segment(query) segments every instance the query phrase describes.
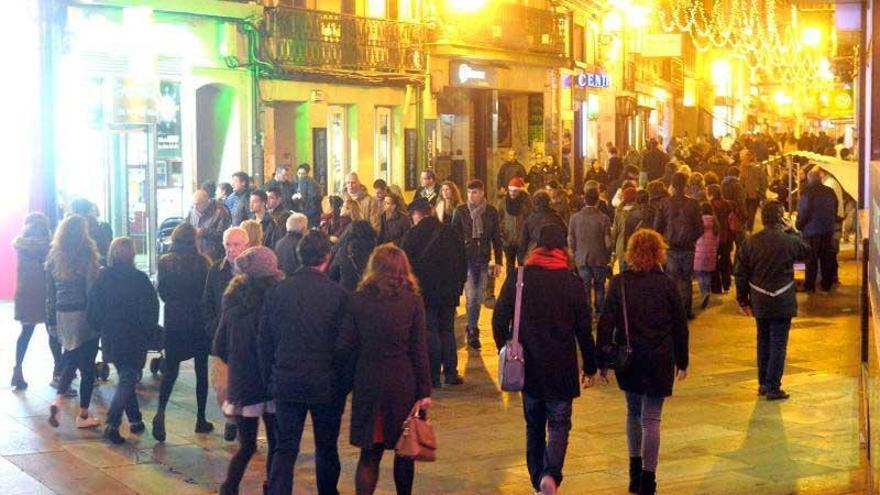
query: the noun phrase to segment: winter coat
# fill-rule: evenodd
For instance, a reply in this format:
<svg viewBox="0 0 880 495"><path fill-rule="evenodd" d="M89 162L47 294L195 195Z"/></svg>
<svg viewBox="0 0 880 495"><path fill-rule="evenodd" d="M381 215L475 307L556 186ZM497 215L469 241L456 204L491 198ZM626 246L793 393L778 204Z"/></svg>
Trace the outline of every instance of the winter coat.
<svg viewBox="0 0 880 495"><path fill-rule="evenodd" d="M183 361L209 352L211 335L207 333L203 314L202 301L207 276L210 266L210 261L193 249L172 247L172 251L160 258L158 266L158 293L164 303L165 357L171 361Z"/></svg>
<svg viewBox="0 0 880 495"><path fill-rule="evenodd" d="M719 241L719 235L717 231L716 220L715 215L702 215L703 233L695 244L694 271L715 272L717 264Z"/></svg>
<svg viewBox="0 0 880 495"><path fill-rule="evenodd" d="M710 203L714 211L718 226L718 238L719 244L724 244L733 242L735 234L731 229L730 222L730 215L736 210L736 204L732 201L721 199L712 199Z"/></svg>
<svg viewBox="0 0 880 495"><path fill-rule="evenodd" d="M294 232L287 232L275 245L274 250L278 259L278 266L288 276L290 276L299 269L301 265L297 253L297 248L303 236L302 234Z"/></svg>
<svg viewBox="0 0 880 495"><path fill-rule="evenodd" d="M102 354L104 361L120 366L129 366L142 369L146 360L146 352L152 347L159 316L159 303L156 292L148 276L131 265L115 265L102 269L88 296L87 311L88 322L101 334Z"/></svg>
<svg viewBox="0 0 880 495"><path fill-rule="evenodd" d="M555 210L535 208L529 216L525 220L520 238L518 256L522 259L535 247L540 237L540 233L544 226L553 224L557 225L564 231L568 231L564 221Z"/></svg>
<svg viewBox="0 0 880 495"><path fill-rule="evenodd" d="M613 248L617 259L621 261L624 257L629 236L627 235L626 226L630 221L630 217L637 213L637 207L632 204L628 204L617 209L615 213L613 225L611 231L611 236L613 243Z"/></svg>
<svg viewBox="0 0 880 495"><path fill-rule="evenodd" d="M393 449L400 435L402 426L416 401L431 396L431 382L427 349L427 334L424 308L417 293L403 292L397 297L389 298L358 291L352 298L352 310L354 322L343 337L344 348L353 352L357 360L352 399L350 441L352 445L364 448L371 447L374 442L375 421L381 414L382 438L385 449Z"/></svg>
<svg viewBox="0 0 880 495"><path fill-rule="evenodd" d="M612 339L623 346L627 342L623 314L624 307L620 284L625 283L625 293L630 343L633 353L631 365L627 371L615 374L619 386L622 390L652 397L667 397L672 395L675 369L686 370L689 363L688 339L689 335L686 314L678 291L673 281L659 267L647 272L627 271L614 277L609 286L597 330L597 346L600 351L600 360L604 359L602 352L611 345Z"/></svg>
<svg viewBox="0 0 880 495"><path fill-rule="evenodd" d="M574 254L574 260L577 267L604 267L610 263L611 235L610 220L595 207L586 206L572 216L568 229L568 244Z"/></svg>
<svg viewBox="0 0 880 495"><path fill-rule="evenodd" d="M382 244L391 242L399 246L402 239L406 233L412 226L412 221L408 216L399 212L394 212L389 220L386 214L382 214L378 240L378 244Z"/></svg>
<svg viewBox="0 0 880 495"><path fill-rule="evenodd" d="M431 307L454 307L459 305L460 298L467 276L467 264L464 244L458 233L450 227L442 224L435 217L425 217L407 233L402 242L401 247L406 253L420 286L425 305Z"/></svg>
<svg viewBox="0 0 880 495"><path fill-rule="evenodd" d="M593 180L601 184L608 186L612 179L607 171L601 168L598 171L591 167L586 173L584 178L585 182L588 181Z"/></svg>
<svg viewBox="0 0 880 495"><path fill-rule="evenodd" d="M525 180L526 174L526 170L522 163L517 160L505 161L500 167L496 175L496 189L506 189L512 179L517 177Z"/></svg>
<svg viewBox="0 0 880 495"><path fill-rule="evenodd" d="M768 185L768 181L766 173L763 167L759 165L750 165L743 170L741 176L742 184L746 199L751 199L764 200L766 196L766 192Z"/></svg>
<svg viewBox="0 0 880 495"><path fill-rule="evenodd" d="M798 202L798 214L796 224L797 229L805 236L814 236L834 233L836 225L838 201L833 189L818 182L812 184L808 184L802 193Z"/></svg>
<svg viewBox="0 0 880 495"><path fill-rule="evenodd" d="M205 334L211 339L213 339L218 325L222 307L222 298L229 284L235 275L234 265L225 257L211 264L206 277L201 300L202 313L202 317L205 327Z"/></svg>
<svg viewBox="0 0 880 495"><path fill-rule="evenodd" d="M278 284L271 276L257 279L241 275L232 280L223 297L221 314L211 351L228 365L228 379L227 402L239 407L262 403L268 401L268 393L260 369L258 346L259 323L266 291Z"/></svg>
<svg viewBox="0 0 880 495"><path fill-rule="evenodd" d="M292 199L294 185L288 181L279 181L273 178L266 182L264 186L264 190L268 191L273 188L277 188L280 193L282 201L282 207L286 210L294 210L295 205Z"/></svg>
<svg viewBox="0 0 880 495"><path fill-rule="evenodd" d="M493 252L496 264L503 264L503 254L501 240L501 232L498 212L495 207L487 203L483 215L483 225L482 238L474 239L472 233L473 224L467 203L459 206L454 213L451 226L456 230L464 242L468 262L475 262L488 263Z"/></svg>
<svg viewBox="0 0 880 495"><path fill-rule="evenodd" d="M191 210L185 221L197 228L198 234L198 246L201 253L214 261L222 257L224 252L223 243L223 233L231 226L231 218L229 212L224 205L212 199L209 204L205 212L196 219L195 215Z"/></svg>
<svg viewBox="0 0 880 495"><path fill-rule="evenodd" d="M423 198L427 200L432 207L436 205L440 197L440 186L436 184L431 190L421 186L417 188L414 195L414 199Z"/></svg>
<svg viewBox="0 0 880 495"><path fill-rule="evenodd" d="M383 206L382 202L366 193L362 192L360 196L354 197L347 194L343 195L354 200L359 204L361 216L362 219L369 221L374 230L378 232L381 226L380 218L383 211Z"/></svg>
<svg viewBox="0 0 880 495"><path fill-rule="evenodd" d="M271 249L284 234L286 231L286 225L283 223L279 224L279 221L267 211L260 220L263 236L262 241L262 245ZM286 217L284 217L284 221L286 221Z"/></svg>
<svg viewBox="0 0 880 495"><path fill-rule="evenodd" d="M569 270L552 270L537 266L525 266L523 277L522 301L519 339L524 349L525 373L525 394L532 398L543 400L569 400L580 396L578 356L577 349L580 349L584 372L591 375L596 372L595 348L591 331L591 317L588 297L582 281ZM512 335L516 288L516 277L510 277L504 282L493 313L493 334L496 346L499 350Z"/></svg>
<svg viewBox="0 0 880 495"><path fill-rule="evenodd" d="M307 177L296 181L292 185L291 194L299 193L303 198L295 202L295 206L292 209L303 214L308 218L310 226L316 226L319 222L322 211L322 190L320 185L316 180L311 177Z"/></svg>
<svg viewBox="0 0 880 495"><path fill-rule="evenodd" d="M654 229L664 237L671 251L693 251L695 247L695 242L702 234L703 230L699 202L680 193L676 193L660 202L654 223Z"/></svg>
<svg viewBox="0 0 880 495"><path fill-rule="evenodd" d="M225 204L229 211L232 226L239 226L241 222L249 218L251 214L249 205L250 199L250 190L245 190L240 193L233 192L225 201Z"/></svg>
<svg viewBox="0 0 880 495"><path fill-rule="evenodd" d="M522 232L522 227L532 210L530 196L523 190L516 200L507 195L499 201L497 209L499 216L499 222L501 230L501 240L504 247L519 246L520 239Z"/></svg>
<svg viewBox="0 0 880 495"><path fill-rule="evenodd" d="M736 282L737 300L741 306L750 306L753 314L757 318L791 318L797 315L796 287L794 283L794 262L807 259L810 249L796 234L784 231L781 226L771 225L747 238L737 251L734 275ZM775 293L788 286L786 290L774 297L757 291L755 287L767 292Z"/></svg>
<svg viewBox="0 0 880 495"><path fill-rule="evenodd" d="M46 274L44 266L49 249L50 239L42 238L17 237L13 244L17 257L16 286L14 300L14 319L28 325L46 322Z"/></svg>
<svg viewBox="0 0 880 495"><path fill-rule="evenodd" d="M81 345L99 337L97 330L89 324L86 315L88 294L98 274L79 275L64 279L57 277L53 263L49 262L46 267L46 325L52 327L57 327L58 337L63 349L67 351L75 350Z"/></svg>
<svg viewBox="0 0 880 495"><path fill-rule="evenodd" d="M270 396L275 399L310 404L325 404L338 403L347 391L342 379L346 362L338 355L340 336L347 333L351 324L350 298L346 290L313 268L303 267L292 276L287 278L266 293L258 338L260 370Z"/></svg>
<svg viewBox="0 0 880 495"><path fill-rule="evenodd" d="M565 194L561 194L557 199L551 199L550 207L562 218L563 222L567 225L570 219L571 214L571 210L568 198Z"/></svg>
<svg viewBox="0 0 880 495"><path fill-rule="evenodd" d="M345 290L354 291L361 279L366 269L369 258L376 245L373 240L356 237L352 237L341 242L328 269L328 274L332 281L339 283Z"/></svg>
<svg viewBox="0 0 880 495"><path fill-rule="evenodd" d="M662 177L669 159L668 155L659 149L654 148L644 151L641 160L641 171L647 173L649 181L655 180Z"/></svg>

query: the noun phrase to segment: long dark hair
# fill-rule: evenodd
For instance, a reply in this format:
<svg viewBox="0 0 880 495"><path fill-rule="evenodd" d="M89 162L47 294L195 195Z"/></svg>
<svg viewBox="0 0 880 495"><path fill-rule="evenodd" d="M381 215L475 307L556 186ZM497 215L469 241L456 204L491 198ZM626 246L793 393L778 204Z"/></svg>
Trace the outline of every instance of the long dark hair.
<svg viewBox="0 0 880 495"><path fill-rule="evenodd" d="M71 215L64 219L59 226L52 241L47 259L47 264L52 267L53 274L57 279L68 280L81 276L87 277L96 275L100 267L99 261L100 257L95 243L89 235L87 219L79 215Z"/></svg>

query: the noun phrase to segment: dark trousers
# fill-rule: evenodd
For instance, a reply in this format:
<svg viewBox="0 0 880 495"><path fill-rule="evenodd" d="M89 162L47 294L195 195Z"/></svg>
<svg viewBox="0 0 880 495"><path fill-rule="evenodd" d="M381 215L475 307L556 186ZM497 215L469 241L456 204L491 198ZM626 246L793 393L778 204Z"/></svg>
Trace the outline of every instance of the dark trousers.
<svg viewBox="0 0 880 495"><path fill-rule="evenodd" d="M835 278L836 260L836 256L833 249L832 241L833 233L828 233L819 235L805 237L805 241L811 247L810 252L806 262L806 268L804 288L809 291L815 290L817 277L821 271L821 288L826 291L831 289Z"/></svg>
<svg viewBox="0 0 880 495"><path fill-rule="evenodd" d="M765 387L767 391L774 392L779 390L784 369L789 333L791 325L791 318L756 318L757 324L757 358L759 386Z"/></svg>
<svg viewBox="0 0 880 495"><path fill-rule="evenodd" d="M130 425L141 422L142 416L139 407L136 391L136 386L140 369L136 366L130 365L121 365L117 364L118 383L111 402L107 415L107 425L116 428L120 427L123 412L125 413Z"/></svg>
<svg viewBox="0 0 880 495"><path fill-rule="evenodd" d="M362 449L356 471L356 495L372 495L375 491L379 476L379 467L385 450L383 444L377 444L372 447ZM394 455L393 473L396 491L397 495L411 495L414 477L414 460Z"/></svg>
<svg viewBox="0 0 880 495"><path fill-rule="evenodd" d="M220 488L220 494L237 494L242 478L251 459L256 452L260 418L237 416L235 420L237 427L237 436L239 444L239 449L229 462L226 479ZM262 417L266 430L268 448L266 468L268 477L271 472L276 439L276 422L274 414L266 413Z"/></svg>
<svg viewBox="0 0 880 495"><path fill-rule="evenodd" d="M718 252L718 259L717 268L712 279L712 292L717 294L730 289L732 278L732 257L733 241L729 240L719 243Z"/></svg>
<svg viewBox="0 0 880 495"><path fill-rule="evenodd" d="M678 290L684 307L688 315L693 315L693 290L692 283L694 275L694 251L689 251L669 250L667 252L666 273L675 283Z"/></svg>
<svg viewBox="0 0 880 495"><path fill-rule="evenodd" d="M74 350L66 351L62 358L62 370L57 391L58 395L63 395L67 393L78 369L80 374L80 407L85 410L89 407L95 380L95 359L98 351L99 339L95 338L82 344Z"/></svg>
<svg viewBox="0 0 880 495"><path fill-rule="evenodd" d="M198 354L194 358L196 381L197 417L201 419L205 418L205 414L208 388L208 354ZM160 386L158 412L164 412L171 395L174 385L179 374L180 362L176 361L170 361L166 359L163 361L162 380Z"/></svg>
<svg viewBox="0 0 880 495"><path fill-rule="evenodd" d="M518 245L514 245L510 246L504 246L503 250L505 262L506 274L507 278L515 277L517 267L523 265L523 260L518 255Z"/></svg>
<svg viewBox="0 0 880 495"><path fill-rule="evenodd" d="M277 443L270 470L269 483L269 495L291 495L293 491L293 470L299 451L306 415L310 412L314 430L316 475L318 495L338 495L337 485L341 469L337 445L344 405L344 401L340 400L334 403L322 404L308 404L296 402L276 400L276 433Z"/></svg>
<svg viewBox="0 0 880 495"><path fill-rule="evenodd" d="M533 399L523 392L522 396L526 426L527 443L526 450L527 464L533 488L539 492L541 480L546 475L552 476L558 485L562 483L562 472L571 426L572 400L547 400Z"/></svg>
<svg viewBox="0 0 880 495"><path fill-rule="evenodd" d="M605 284L608 273L608 266L583 266L578 268L578 272L585 286L588 297L588 308L590 300L590 294L593 293L593 305L591 309L591 315L597 316L601 314L604 303L605 295Z"/></svg>
<svg viewBox="0 0 880 495"><path fill-rule="evenodd" d="M442 373L447 377L456 377L458 373L457 368L457 345L454 332L455 306L426 306L426 325L428 332L428 344L432 379L436 381L440 379L442 366Z"/></svg>
<svg viewBox="0 0 880 495"><path fill-rule="evenodd" d="M746 216L745 221L746 225L746 229L751 232L753 229L757 211L758 211L760 202L758 198L745 198L745 210Z"/></svg>

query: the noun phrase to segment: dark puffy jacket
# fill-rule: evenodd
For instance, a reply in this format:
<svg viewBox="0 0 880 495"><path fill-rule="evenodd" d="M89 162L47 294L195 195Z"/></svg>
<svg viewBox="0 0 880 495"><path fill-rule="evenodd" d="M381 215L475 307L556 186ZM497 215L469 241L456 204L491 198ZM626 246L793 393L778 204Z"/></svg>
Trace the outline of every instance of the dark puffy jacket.
<svg viewBox="0 0 880 495"><path fill-rule="evenodd" d="M473 224L467 203L459 206L454 212L451 226L458 232L465 244L467 261L489 262L493 250L496 264L503 264L500 223L498 213L494 206L487 203L483 216L483 230L481 239L474 239L472 235L472 228Z"/></svg>
<svg viewBox="0 0 880 495"><path fill-rule="evenodd" d="M122 265L103 268L88 296L87 313L88 322L101 334L102 355L105 361L124 366L144 367L146 354L151 345L159 319L159 304L156 292L146 274L129 265Z"/></svg>
<svg viewBox="0 0 880 495"><path fill-rule="evenodd" d="M201 305L205 284L210 262L206 257L199 254L195 249L179 251L172 247L172 252L161 257L158 266L158 292L165 304L164 309L164 327L167 332L178 332L194 336L210 336L206 332Z"/></svg>
<svg viewBox="0 0 880 495"><path fill-rule="evenodd" d="M525 353L525 385L524 392L533 398L547 400L568 400L580 396L578 357L579 347L584 372L593 375L596 371L595 349L591 329L591 318L587 295L582 281L569 270L552 270L537 266L526 266L524 270L520 330L519 338ZM512 334L516 289L516 277L509 277L503 286L493 314L493 335L499 351Z"/></svg>
<svg viewBox="0 0 880 495"><path fill-rule="evenodd" d="M641 170L646 173L647 173L649 181L658 179L662 177L669 159L668 155L659 149L654 148L646 151L642 154L641 163Z"/></svg>
<svg viewBox="0 0 880 495"><path fill-rule="evenodd" d="M231 226L231 218L229 212L224 205L213 199L211 199L207 208L203 214L199 217L197 224L194 223L193 215L192 211L189 212L185 222L190 224L196 227L198 232L198 244L200 252L212 260L220 259L224 255L223 240L223 233Z"/></svg>
<svg viewBox="0 0 880 495"><path fill-rule="evenodd" d="M614 277L609 285L597 332L597 346L600 351L600 360L604 359L603 350L608 348L613 341L625 345L626 333L623 315L624 308L621 284L625 283L625 294L630 343L633 353L631 367L625 372L615 373L619 387L623 390L653 397L666 397L672 394L675 369L687 370L689 362L688 340L689 336L686 315L675 283L658 268L647 272L628 271Z"/></svg>
<svg viewBox="0 0 880 495"><path fill-rule="evenodd" d="M785 231L779 226L770 226L746 239L737 253L734 274L736 280L737 300L741 306L750 306L753 314L757 318L791 318L797 315L796 287L794 283L794 263L799 260L805 260L809 253L809 247L796 235ZM786 290L774 297L755 290L754 286L772 294L788 286Z"/></svg>
<svg viewBox="0 0 880 495"><path fill-rule="evenodd" d="M293 232L287 232L275 245L274 250L277 256L279 268L289 277L301 267L300 262L296 252L298 246L303 236L299 233Z"/></svg>
<svg viewBox="0 0 880 495"><path fill-rule="evenodd" d="M222 298L230 282L234 276L234 267L225 256L213 263L207 273L201 298L202 317L205 325L205 333L208 337L213 338L218 324L222 307Z"/></svg>
<svg viewBox="0 0 880 495"><path fill-rule="evenodd" d="M536 207L525 221L523 225L518 252L519 259L524 259L528 252L535 247L540 237L540 232L545 226L553 224L558 225L563 231L567 231L567 226L561 216L554 210L550 208L545 209Z"/></svg>
<svg viewBox="0 0 880 495"><path fill-rule="evenodd" d="M211 352L229 365L228 384L228 401L237 406L245 406L264 402L269 398L260 369L258 350L258 331L261 312L266 291L278 283L271 277L256 279L241 274L231 281L222 301L222 310Z"/></svg>
<svg viewBox="0 0 880 495"><path fill-rule="evenodd" d="M15 320L25 323L41 323L46 321L46 274L44 266L49 249L50 238L17 237L14 242L17 258L16 286L14 301L15 305L14 310Z"/></svg>
<svg viewBox="0 0 880 495"><path fill-rule="evenodd" d="M834 233L837 219L836 215L838 204L834 190L829 187L817 182L812 184L808 184L801 196L798 203L798 213L796 225L797 229L802 232L804 236L813 236Z"/></svg>
<svg viewBox="0 0 880 495"><path fill-rule="evenodd" d="M383 214L380 218L380 228L378 240L378 244L382 244L392 242L398 246L408 230L412 227L412 222L408 216L399 212L395 212L390 220Z"/></svg>
<svg viewBox="0 0 880 495"><path fill-rule="evenodd" d="M467 268L464 243L458 233L450 227L442 224L434 216L424 218L408 232L403 241L401 247L406 252L419 283L426 306L445 307L458 306L467 275Z"/></svg>
<svg viewBox="0 0 880 495"><path fill-rule="evenodd" d="M340 246L333 258L328 270L329 277L347 290L354 291L359 283L366 269L371 254L376 245L374 239L353 236L340 242Z"/></svg>
<svg viewBox="0 0 880 495"><path fill-rule="evenodd" d="M686 196L682 193L678 193L667 198L661 202L654 220L654 230L664 236L670 250L694 251L696 243L703 231L700 207L697 201Z"/></svg>

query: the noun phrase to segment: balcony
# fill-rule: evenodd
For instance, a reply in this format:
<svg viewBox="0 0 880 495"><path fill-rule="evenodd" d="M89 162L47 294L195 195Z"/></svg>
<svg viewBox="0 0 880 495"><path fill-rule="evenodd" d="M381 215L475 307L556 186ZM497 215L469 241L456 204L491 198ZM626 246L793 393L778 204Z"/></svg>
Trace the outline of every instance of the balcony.
<svg viewBox="0 0 880 495"><path fill-rule="evenodd" d="M503 8L498 9L477 22L458 22L454 19L447 18L442 28L436 33L439 43L495 48L516 52L526 52L532 54L562 58L567 57L567 48L566 35L568 20L567 16L545 9L541 9L512 4L504 4Z"/></svg>
<svg viewBox="0 0 880 495"><path fill-rule="evenodd" d="M425 25L298 8L279 7L267 10L266 33L268 37L267 47L270 58L279 66L357 70L387 73L408 73L424 71L426 60L424 48L427 32Z"/></svg>

